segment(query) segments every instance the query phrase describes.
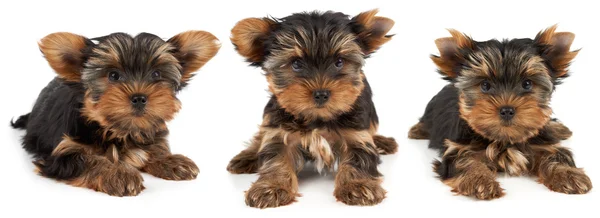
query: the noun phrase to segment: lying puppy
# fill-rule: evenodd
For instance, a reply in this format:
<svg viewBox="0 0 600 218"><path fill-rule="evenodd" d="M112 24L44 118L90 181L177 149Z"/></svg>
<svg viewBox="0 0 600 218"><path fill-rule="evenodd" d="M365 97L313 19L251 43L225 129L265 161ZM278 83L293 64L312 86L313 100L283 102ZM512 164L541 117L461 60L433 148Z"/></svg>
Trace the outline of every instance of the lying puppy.
<svg viewBox="0 0 600 218"><path fill-rule="evenodd" d="M560 144L560 140L571 137L571 131L556 120L550 118L552 111L549 105L552 93L563 78L568 76L568 66L577 53L569 50L575 34L567 32L555 32L556 25L539 33L535 39L493 40L478 42L454 30L450 31L452 37L437 39L436 43L441 55L432 57L440 72L450 83L439 92L429 103L422 118L409 132L409 139L430 139L430 148L440 149L441 161L435 161L434 166L435 171L443 182L451 187L453 192L467 196L473 196L479 199L493 199L503 196L503 190L495 179L497 172L504 172L511 176L528 175L538 176L540 182L553 191L572 194L586 194L592 187L592 183L582 169L576 167L571 152Z"/></svg>
<svg viewBox="0 0 600 218"><path fill-rule="evenodd" d="M22 116L13 124L14 128L26 129L23 144L24 149L35 156L34 162L40 174L75 186L84 187L116 196L130 196L139 194L144 188L140 171L165 179L174 180L188 180L196 178L199 171L194 162L185 156L171 154L167 140L168 131L166 122L172 119L182 106L176 96L177 92L187 85L193 74L215 55L220 47L216 37L205 31L188 31L175 36L166 41L152 34L143 33L134 37L123 33L115 33L91 40L82 36L64 32L51 34L42 39L39 46L46 59L58 75L41 92L31 113Z"/></svg>

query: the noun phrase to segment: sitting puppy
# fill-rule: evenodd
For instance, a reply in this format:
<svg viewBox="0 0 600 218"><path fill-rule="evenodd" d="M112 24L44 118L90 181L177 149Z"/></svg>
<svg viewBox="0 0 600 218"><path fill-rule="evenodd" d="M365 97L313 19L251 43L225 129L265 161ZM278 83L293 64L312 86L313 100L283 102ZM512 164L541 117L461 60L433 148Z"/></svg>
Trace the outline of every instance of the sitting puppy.
<svg viewBox="0 0 600 218"><path fill-rule="evenodd" d="M439 92L429 103L422 118L409 132L409 139L430 139L430 148L440 149L441 161L434 161L434 169L444 183L450 186L453 192L467 196L473 196L479 199L493 199L503 196L503 190L495 179L497 172L504 172L511 176L528 175L538 176L540 182L553 191L571 194L581 194L589 192L593 185L582 169L577 168L570 151L560 145L560 141L568 138L572 135L569 129L551 117L552 111L549 105L552 93L563 78L568 76L568 66L578 51L569 51L575 34L568 32L555 32L556 25L539 33L535 39L492 40L481 42L476 41L454 30L450 30L452 37L435 40L441 55L431 57L441 73L450 83Z"/></svg>
<svg viewBox="0 0 600 218"><path fill-rule="evenodd" d="M297 174L307 161L312 161L319 172L323 169L330 170L338 163L338 169L334 194L338 200L351 205L373 205L382 201L385 196L377 166L379 162L379 153L396 153L397 145L394 139L377 135L378 119L372 99L371 89L362 70L365 58L392 38L387 33L395 23L389 18L375 16L377 10L360 13L351 19L346 14L330 12L297 13L281 19L261 18L250 18L240 21L232 30L231 40L239 53L253 65L262 67L266 74L272 96L264 110L262 125L247 149L233 158L226 169L232 173L259 173L260 177L246 193L246 205L259 208L276 207L292 203L299 194Z"/></svg>
<svg viewBox="0 0 600 218"><path fill-rule="evenodd" d="M24 149L35 156L34 164L41 175L76 186L88 188L115 196L131 196L139 194L144 188L140 171L165 179L174 180L188 180L196 178L199 171L194 162L185 156L171 154L167 140L168 131L166 122L172 119L181 106L175 94L188 84L194 73L216 54L220 47L216 37L205 31L188 31L175 36L166 41L152 34L142 33L134 37L123 33L115 33L92 40L79 35L64 32L51 34L42 39L39 46L44 56L57 75L41 92L31 113L22 116L11 126L27 130L22 142Z"/></svg>

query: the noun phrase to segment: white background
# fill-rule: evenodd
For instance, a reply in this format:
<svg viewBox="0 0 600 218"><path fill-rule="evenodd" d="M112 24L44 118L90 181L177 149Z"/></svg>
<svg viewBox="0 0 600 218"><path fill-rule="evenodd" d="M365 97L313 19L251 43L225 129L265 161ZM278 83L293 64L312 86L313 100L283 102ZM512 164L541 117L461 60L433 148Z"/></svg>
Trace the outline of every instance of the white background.
<svg viewBox="0 0 600 218"><path fill-rule="evenodd" d="M495 2L423 1L308 1L181 1L121 1L64 1L2 1L0 8L0 58L2 102L0 108L1 137L0 148L0 217L42 216L47 217L129 217L219 217L232 216L255 217L428 217L433 216L456 217L525 217L598 217L599 193L597 188L586 195L568 195L552 192L532 178L498 178L507 195L494 201L476 201L466 197L454 196L447 187L434 177L430 164L437 152L427 149L427 141L407 140L407 132L422 114L426 104L444 85L428 56L438 52L433 42L436 38L449 36L445 28L454 28L469 34L475 39L534 37L537 32L558 22L560 31L571 31L577 35L572 48L583 48L571 67L572 75L557 89L552 102L555 115L574 131L573 137L563 143L572 149L578 166L584 167L593 182L599 187L600 173L597 157L599 151L597 104L600 75L597 69L600 46L598 24L600 17L592 1L499 1ZM385 176L383 186L388 192L387 197L380 205L372 207L351 207L336 201L332 193L334 189L333 175L320 176L311 170L301 174L299 202L281 208L262 210L247 207L244 202L244 192L258 176L254 175L230 175L225 169L229 160L244 148L244 144L255 132L261 120L262 110L268 99L267 84L259 69L249 67L235 51L229 40L229 31L240 19L270 15L280 17L307 10L334 10L353 15L374 8L380 8L379 15L391 18L397 22L392 32L397 35L368 61L364 69L374 91L374 99L380 118L380 134L395 137L400 145L398 154L383 157L380 169ZM144 174L146 190L137 197L117 198L82 188L71 187L34 174L31 159L20 146L20 138L25 132L9 129L9 119L29 112L39 92L55 76L37 48L37 41L49 33L67 31L90 37L95 37L118 31L130 33L150 32L166 38L189 29L206 30L216 35L223 45L219 53L200 71L193 81L179 96L184 106L175 120L169 123L171 134L169 138L173 152L183 154L194 160L202 170L195 181L181 182L166 181Z"/></svg>

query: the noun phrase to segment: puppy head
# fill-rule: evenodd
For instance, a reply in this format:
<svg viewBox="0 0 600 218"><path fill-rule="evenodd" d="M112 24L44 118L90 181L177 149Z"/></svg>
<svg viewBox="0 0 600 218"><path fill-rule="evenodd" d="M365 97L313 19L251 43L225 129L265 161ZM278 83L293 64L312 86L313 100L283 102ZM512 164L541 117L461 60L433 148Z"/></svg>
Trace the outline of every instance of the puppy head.
<svg viewBox="0 0 600 218"><path fill-rule="evenodd" d="M83 112L88 119L98 122L103 126L113 130L126 132L133 131L150 131L165 121L171 120L176 112L180 109L180 103L175 94L188 83L194 72L200 68L216 54L220 47L216 38L211 33L200 31L189 31L177 35L166 41L152 34L144 33L134 36L122 33L115 33L91 40L85 37L70 33L54 33L43 38L39 44L41 50L51 67L55 70L59 77L67 82L83 84L86 89Z"/></svg>
<svg viewBox="0 0 600 218"><path fill-rule="evenodd" d="M387 18L375 16L378 10L371 10L360 14L352 18L342 13L328 12L322 13L318 12L302 13L295 14L281 19L263 18L250 18L239 21L232 30L231 40L239 54L243 55L253 66L261 66L266 73L270 91L274 94L282 107L291 114L310 120L315 119L329 120L340 114L351 110L354 103L364 88L362 70L365 58L391 39L391 35L386 35L395 22Z"/></svg>
<svg viewBox="0 0 600 218"><path fill-rule="evenodd" d="M555 32L556 25L541 32L533 39L492 40L481 42L475 41L465 35L454 30L450 30L452 37L437 39L436 43L440 52L439 56L432 56L432 60L438 66L439 72L454 84L460 91L460 101L459 105L461 115L475 131L489 139L512 143L520 143L536 135L541 128L549 121L552 110L549 106L550 99L555 85L559 83L560 79L567 77L569 63L576 55L578 51L570 52L570 46L574 38L574 34L567 32Z"/></svg>

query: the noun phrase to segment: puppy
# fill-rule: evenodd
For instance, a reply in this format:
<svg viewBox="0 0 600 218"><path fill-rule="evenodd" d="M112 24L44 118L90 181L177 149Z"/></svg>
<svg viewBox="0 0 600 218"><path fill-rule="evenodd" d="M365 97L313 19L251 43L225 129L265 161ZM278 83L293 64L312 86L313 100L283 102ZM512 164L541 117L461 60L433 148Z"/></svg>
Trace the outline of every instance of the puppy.
<svg viewBox="0 0 600 218"><path fill-rule="evenodd" d="M75 186L84 187L116 196L135 196L144 189L141 172L145 172L160 178L171 180L188 180L196 178L199 171L194 162L185 156L171 154L167 140L168 131L166 123L182 108L176 94L187 85L193 74L215 55L220 47L216 37L205 31L189 31L177 35L166 41L152 34L144 33L134 36L122 33L116 33L93 39L70 33L62 32L50 34L39 42L40 50L57 76L41 92L31 112L20 117L12 126L26 131L23 141L23 148L34 156L34 162L40 175Z"/></svg>
<svg viewBox="0 0 600 218"><path fill-rule="evenodd" d="M373 205L382 201L385 196L377 166L379 162L379 153L386 154L397 152L397 145L394 139L377 135L378 119L372 99L371 89L362 70L365 59L392 38L388 33L394 23L391 19L375 16L378 10L371 10L351 18L343 13L327 12L298 13L281 19L263 18L250 18L240 21L232 30L231 40L238 52L254 66L260 66L265 72L272 95L264 110L262 125L247 149L241 152L230 161L227 170L234 174L259 172L260 177L246 193L246 205L259 208L276 207L292 203L299 194L297 173L301 170L306 162L313 162L318 171L331 169L338 163L334 195L339 201L351 205Z"/></svg>
<svg viewBox="0 0 600 218"><path fill-rule="evenodd" d="M411 139L430 139L429 148L440 149L441 161L434 161L434 169L444 183L450 186L453 192L482 199L494 199L504 195L503 190L495 179L497 172L503 172L511 176L530 175L537 176L540 182L553 191L571 194L581 194L589 192L593 185L582 169L577 168L570 151L560 145L560 141L571 137L571 131L555 119L551 119L552 110L549 105L552 93L563 78L568 77L568 66L579 51L571 51L570 47L574 39L574 34L569 32L555 32L557 26L553 26L539 33L534 39L491 40L480 42L454 30L450 30L452 37L436 39L436 44L440 52L439 56L431 56L439 71L450 83L439 92L429 103L419 123L413 126L408 134Z"/></svg>

